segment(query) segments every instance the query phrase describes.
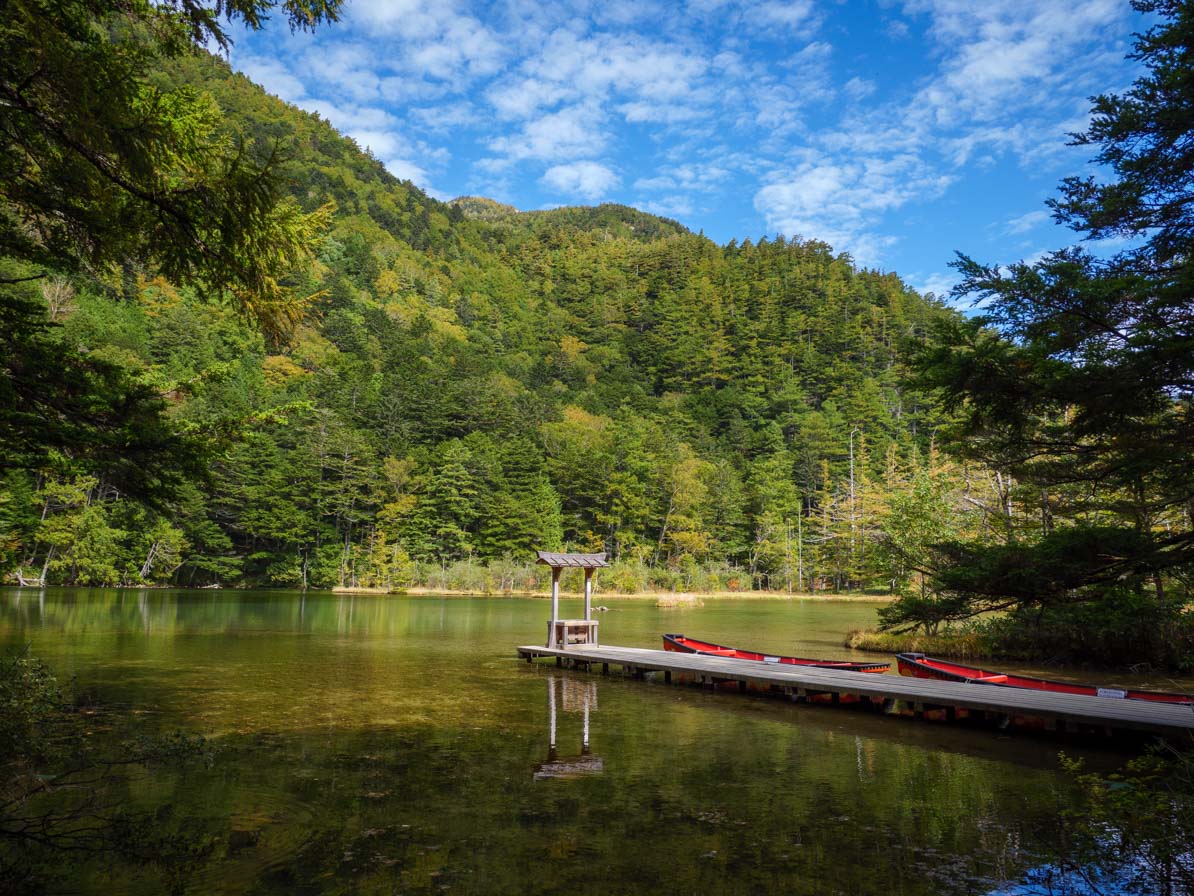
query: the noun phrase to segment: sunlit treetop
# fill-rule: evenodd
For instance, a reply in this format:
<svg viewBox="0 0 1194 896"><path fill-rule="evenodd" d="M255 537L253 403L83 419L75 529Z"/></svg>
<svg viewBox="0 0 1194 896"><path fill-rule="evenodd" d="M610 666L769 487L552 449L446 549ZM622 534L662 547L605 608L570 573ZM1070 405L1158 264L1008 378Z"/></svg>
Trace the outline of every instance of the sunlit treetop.
<svg viewBox="0 0 1194 896"><path fill-rule="evenodd" d="M178 282L194 284L210 294L226 296L269 331L286 331L299 317L303 303L286 284L286 277L305 263L331 213L330 207L303 209L284 195L275 154L251 150L228 126L212 97L193 88L165 88L154 76L162 61L210 46L227 46L226 26L234 21L258 28L273 8L280 8L294 28L309 28L337 17L338 0L275 3L256 0L225 2L81 2L16 2L0 24L0 239L7 255L45 269L82 269L104 277L130 265L154 268Z"/></svg>

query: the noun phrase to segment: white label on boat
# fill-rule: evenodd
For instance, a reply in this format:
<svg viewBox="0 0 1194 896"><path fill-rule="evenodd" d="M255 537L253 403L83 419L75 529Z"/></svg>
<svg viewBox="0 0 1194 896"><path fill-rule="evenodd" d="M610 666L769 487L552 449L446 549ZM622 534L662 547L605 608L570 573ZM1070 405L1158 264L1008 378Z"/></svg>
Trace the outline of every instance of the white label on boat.
<svg viewBox="0 0 1194 896"><path fill-rule="evenodd" d="M780 657L776 656L764 656L763 662L768 663L780 663Z"/></svg>
<svg viewBox="0 0 1194 896"><path fill-rule="evenodd" d="M1101 687L1097 689L1097 696L1102 697L1122 699L1126 698L1127 694L1125 690L1105 688Z"/></svg>

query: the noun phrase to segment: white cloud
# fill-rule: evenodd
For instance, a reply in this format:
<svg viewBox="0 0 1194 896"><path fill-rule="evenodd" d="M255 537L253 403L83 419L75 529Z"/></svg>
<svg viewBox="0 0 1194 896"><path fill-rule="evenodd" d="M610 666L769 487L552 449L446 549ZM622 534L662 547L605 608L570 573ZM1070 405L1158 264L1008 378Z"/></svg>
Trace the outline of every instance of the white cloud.
<svg viewBox="0 0 1194 896"><path fill-rule="evenodd" d="M442 16L451 17L455 15L449 3L424 2L420 0L353 0L346 8L348 22L363 24L373 30L392 31L408 39L428 38L442 31Z"/></svg>
<svg viewBox="0 0 1194 896"><path fill-rule="evenodd" d="M581 161L568 164L555 165L546 171L541 180L546 186L569 196L578 196L589 201L596 201L606 197L621 181L614 172L602 164L590 161Z"/></svg>
<svg viewBox="0 0 1194 896"><path fill-rule="evenodd" d="M381 108L348 104L339 105L319 99L302 101L302 108L320 115L340 131L378 159L396 176L410 180L429 192L432 192L427 174L427 165L445 165L450 159L450 151L442 146L434 146L411 136L401 121L393 113Z"/></svg>
<svg viewBox="0 0 1194 896"><path fill-rule="evenodd" d="M646 201L641 204L642 208L654 214L671 218L679 218L693 214L694 206L689 195L671 195L654 200Z"/></svg>
<svg viewBox="0 0 1194 896"><path fill-rule="evenodd" d="M466 129L474 123L479 113L471 103L463 101L432 106L412 108L408 113L409 117L417 122L425 129L430 132L446 134L458 129Z"/></svg>
<svg viewBox="0 0 1194 896"><path fill-rule="evenodd" d="M564 104L618 112L624 120L635 123L673 124L690 121L703 113L717 96L704 81L711 67L705 58L678 45L633 34L579 33L573 26L554 30L537 50L526 57L517 71L496 81L486 92L486 97L502 119L524 119L537 117Z"/></svg>
<svg viewBox="0 0 1194 896"><path fill-rule="evenodd" d="M1017 0L987 0L981 4L963 0L907 0L906 11L930 14L932 34L947 52L938 78L919 96L927 111L942 121L1003 117L1009 105L1026 108L1056 103L1058 87L1064 89L1083 69L1091 33L1122 20L1126 6L1117 0L1036 0L1032 4Z"/></svg>
<svg viewBox="0 0 1194 896"><path fill-rule="evenodd" d="M989 163L1010 152L1024 165L1037 167L1066 156L1064 130L1081 130L1085 125L1086 97L1105 86L1099 75L1118 60L1090 50L1092 35L1123 23L1126 8L1116 0L987 0L981 4L963 0L904 0L905 13L929 18L929 31L940 55L934 72L900 104L887 97L881 105L851 104L835 132L818 134L818 142L824 149L852 153L873 153L876 146L885 146L892 153L913 152L928 160L940 154L940 163L952 168Z"/></svg>
<svg viewBox="0 0 1194 896"><path fill-rule="evenodd" d="M876 89L875 83L858 77L853 77L841 88L847 97L856 102L860 101L868 97L874 93Z"/></svg>
<svg viewBox="0 0 1194 896"><path fill-rule="evenodd" d="M500 69L505 54L501 43L489 31L474 20L458 17L445 30L438 40L429 41L412 48L406 59L407 67L441 79L452 79L464 72L474 75L492 75Z"/></svg>
<svg viewBox="0 0 1194 896"><path fill-rule="evenodd" d="M659 213L688 216L750 197L769 228L829 241L867 264L883 257L900 238L893 212L941 196L956 179L1014 160L1034 175L1078 158L1079 150L1065 149L1063 131L1085 129L1089 94L1108 89L1107 71L1121 78L1127 11L1120 0L882 0L871 28L906 42L870 51L849 42L850 12L844 4L801 0L689 0L679 12L661 0L507 0L491 5L453 0L354 0L344 8L344 23L309 36L272 31L275 52L265 52L261 35L244 40L251 52L234 57L239 68L285 99L322 115L385 162L392 171L429 189L430 178L516 201L529 181L570 196L600 199L619 187L621 174ZM987 236L1029 233L1046 215L1037 211L987 229ZM915 75L883 68L882 54L916 51Z"/></svg>
<svg viewBox="0 0 1194 896"><path fill-rule="evenodd" d="M367 47L353 43L339 43L305 53L302 60L305 77L316 81L321 84L333 85L338 95L347 97L356 102L368 102L376 99L380 92L381 78L375 69L376 59Z"/></svg>
<svg viewBox="0 0 1194 896"><path fill-rule="evenodd" d="M769 2L750 4L743 10L742 17L746 22L757 28L778 28L792 30L806 30L815 24L814 12L817 8L812 0L769 0Z"/></svg>
<svg viewBox="0 0 1194 896"><path fill-rule="evenodd" d="M730 51L724 51L718 53L712 60L712 66L723 78L732 79L740 79L749 76L749 69L743 57L738 53Z"/></svg>
<svg viewBox="0 0 1194 896"><path fill-rule="evenodd" d="M953 287L959 282L958 274L951 272L935 272L925 277L914 277L910 278L914 289L924 295L932 293L940 299L947 300Z"/></svg>
<svg viewBox="0 0 1194 896"><path fill-rule="evenodd" d="M616 107L628 123L652 123L673 124L697 120L704 117L704 111L698 107L669 103L663 103L641 100L622 104Z"/></svg>
<svg viewBox="0 0 1194 896"><path fill-rule="evenodd" d="M731 178L731 173L727 168L717 164L686 163L668 167L667 172L654 177L637 179L634 184L635 190L648 191L681 190L686 193L710 191Z"/></svg>
<svg viewBox="0 0 1194 896"><path fill-rule="evenodd" d="M391 51L385 58L386 64L393 68L416 72L422 76L446 80L491 75L499 71L510 51L505 40L476 17L460 11L452 0L354 0L346 9L346 24L376 42L383 37Z"/></svg>
<svg viewBox="0 0 1194 896"><path fill-rule="evenodd" d="M523 119L532 117L544 109L552 108L562 101L575 96L575 92L561 84L529 77L515 80L510 80L491 89L487 94L487 98L501 117L508 119Z"/></svg>
<svg viewBox="0 0 1194 896"><path fill-rule="evenodd" d="M732 0L687 0L686 6L688 13L699 18L705 18L711 16L720 12L732 4Z"/></svg>
<svg viewBox="0 0 1194 896"><path fill-rule="evenodd" d="M399 158L394 158L383 163L386 169L397 178L410 181L421 188L426 188L431 185L427 173L423 168L408 160Z"/></svg>
<svg viewBox="0 0 1194 896"><path fill-rule="evenodd" d="M381 99L397 106L438 100L454 92L448 86L441 82L427 80L421 77L403 73L385 76L379 80L379 90Z"/></svg>
<svg viewBox="0 0 1194 896"><path fill-rule="evenodd" d="M1025 234L1051 219L1050 213L1044 210L1035 210L1006 221L1005 231L1010 234Z"/></svg>
<svg viewBox="0 0 1194 896"><path fill-rule="evenodd" d="M671 177L667 175L661 175L651 178L641 178L635 181L634 186L636 190L650 191L661 190L668 190L676 188L676 181Z"/></svg>
<svg viewBox="0 0 1194 896"><path fill-rule="evenodd" d="M406 146L405 140L393 132L355 129L347 132L361 147L369 150L375 157L383 158L403 150Z"/></svg>
<svg viewBox="0 0 1194 896"><path fill-rule="evenodd" d="M1037 165L1058 156L1060 121L1074 122L1074 112L1099 86L1090 73L1109 61L1089 52L1091 33L1120 22L1125 12L1117 0L988 0L980 5L967 0L905 0L904 12L927 17L941 56L935 72L902 102L865 105L875 85L855 78L836 88L851 100L836 127L807 134L805 147L799 147L807 105L836 92L818 79L819 62L833 51L825 42L812 43L792 59L795 66L812 74L812 85L801 98L783 95L785 85L763 83L755 90L761 112L756 122L782 135L759 144L764 153L787 156L786 164L774 166L755 196L755 206L772 226L786 233L827 240L865 263L875 260L896 238L885 231L885 214L913 201L930 201L940 196L963 170L981 171L1011 152L1025 165ZM1043 213L1016 223L1026 229L1048 216Z"/></svg>
<svg viewBox="0 0 1194 896"><path fill-rule="evenodd" d="M900 207L915 199L921 200L937 196L949 185L949 178L926 167L915 156L906 155L890 158L870 157L841 163L827 156L812 156L798 165L795 170L775 172L769 183L755 194L755 208L764 215L770 227L787 235L826 241L840 251L849 251L861 265L878 264L884 249L895 243L895 237L877 232L884 213Z"/></svg>
<svg viewBox="0 0 1194 896"><path fill-rule="evenodd" d="M235 60L237 68L247 77L286 102L297 103L307 96L306 88L302 80L292 74L281 61L253 55L237 55Z"/></svg>
<svg viewBox="0 0 1194 896"><path fill-rule="evenodd" d="M569 107L526 123L519 134L494 138L489 144L491 150L511 160L535 159L548 161L571 160L598 155L608 142L603 127L604 116L598 108L582 105Z"/></svg>
<svg viewBox="0 0 1194 896"><path fill-rule="evenodd" d="M600 25L624 26L656 20L662 16L669 15L671 11L668 7L650 0L607 0L593 4L591 11L595 22Z"/></svg>

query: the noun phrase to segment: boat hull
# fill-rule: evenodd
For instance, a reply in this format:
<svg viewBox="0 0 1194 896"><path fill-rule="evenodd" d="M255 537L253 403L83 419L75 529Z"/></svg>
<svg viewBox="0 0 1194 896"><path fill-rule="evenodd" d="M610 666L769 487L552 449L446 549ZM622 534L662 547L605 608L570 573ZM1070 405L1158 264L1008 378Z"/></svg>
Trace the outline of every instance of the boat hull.
<svg viewBox="0 0 1194 896"><path fill-rule="evenodd" d="M1132 689L1107 688L997 672L912 653L897 654L897 669L901 675L913 677L1038 690L1055 693L1072 694L1190 705L1194 705L1194 696L1172 693Z"/></svg>
<svg viewBox="0 0 1194 896"><path fill-rule="evenodd" d="M846 671L874 673L881 673L889 671L890 663L861 663L849 661L815 659L767 654L705 642L678 634L664 634L663 645L665 650L770 663L818 667Z"/></svg>

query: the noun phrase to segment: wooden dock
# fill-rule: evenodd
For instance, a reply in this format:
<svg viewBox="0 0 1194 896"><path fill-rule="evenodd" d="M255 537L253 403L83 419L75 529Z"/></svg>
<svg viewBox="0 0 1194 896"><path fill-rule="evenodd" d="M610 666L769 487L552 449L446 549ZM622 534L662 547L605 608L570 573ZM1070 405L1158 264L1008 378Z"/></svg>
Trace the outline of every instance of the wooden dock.
<svg viewBox="0 0 1194 896"><path fill-rule="evenodd" d="M1128 732L1185 737L1194 736L1194 707L1180 705L1081 695L1069 695L990 685L949 682L898 676L776 664L658 650L607 646L581 646L561 647L518 646L518 655L529 663L539 658L555 658L560 665L591 670L595 665L607 674L612 667L636 678L659 672L665 681L682 680L712 686L736 685L741 690L774 694L800 702L859 703L886 711L919 717L939 716L948 720L966 717L990 722L1001 728L1019 724L1059 732Z"/></svg>

